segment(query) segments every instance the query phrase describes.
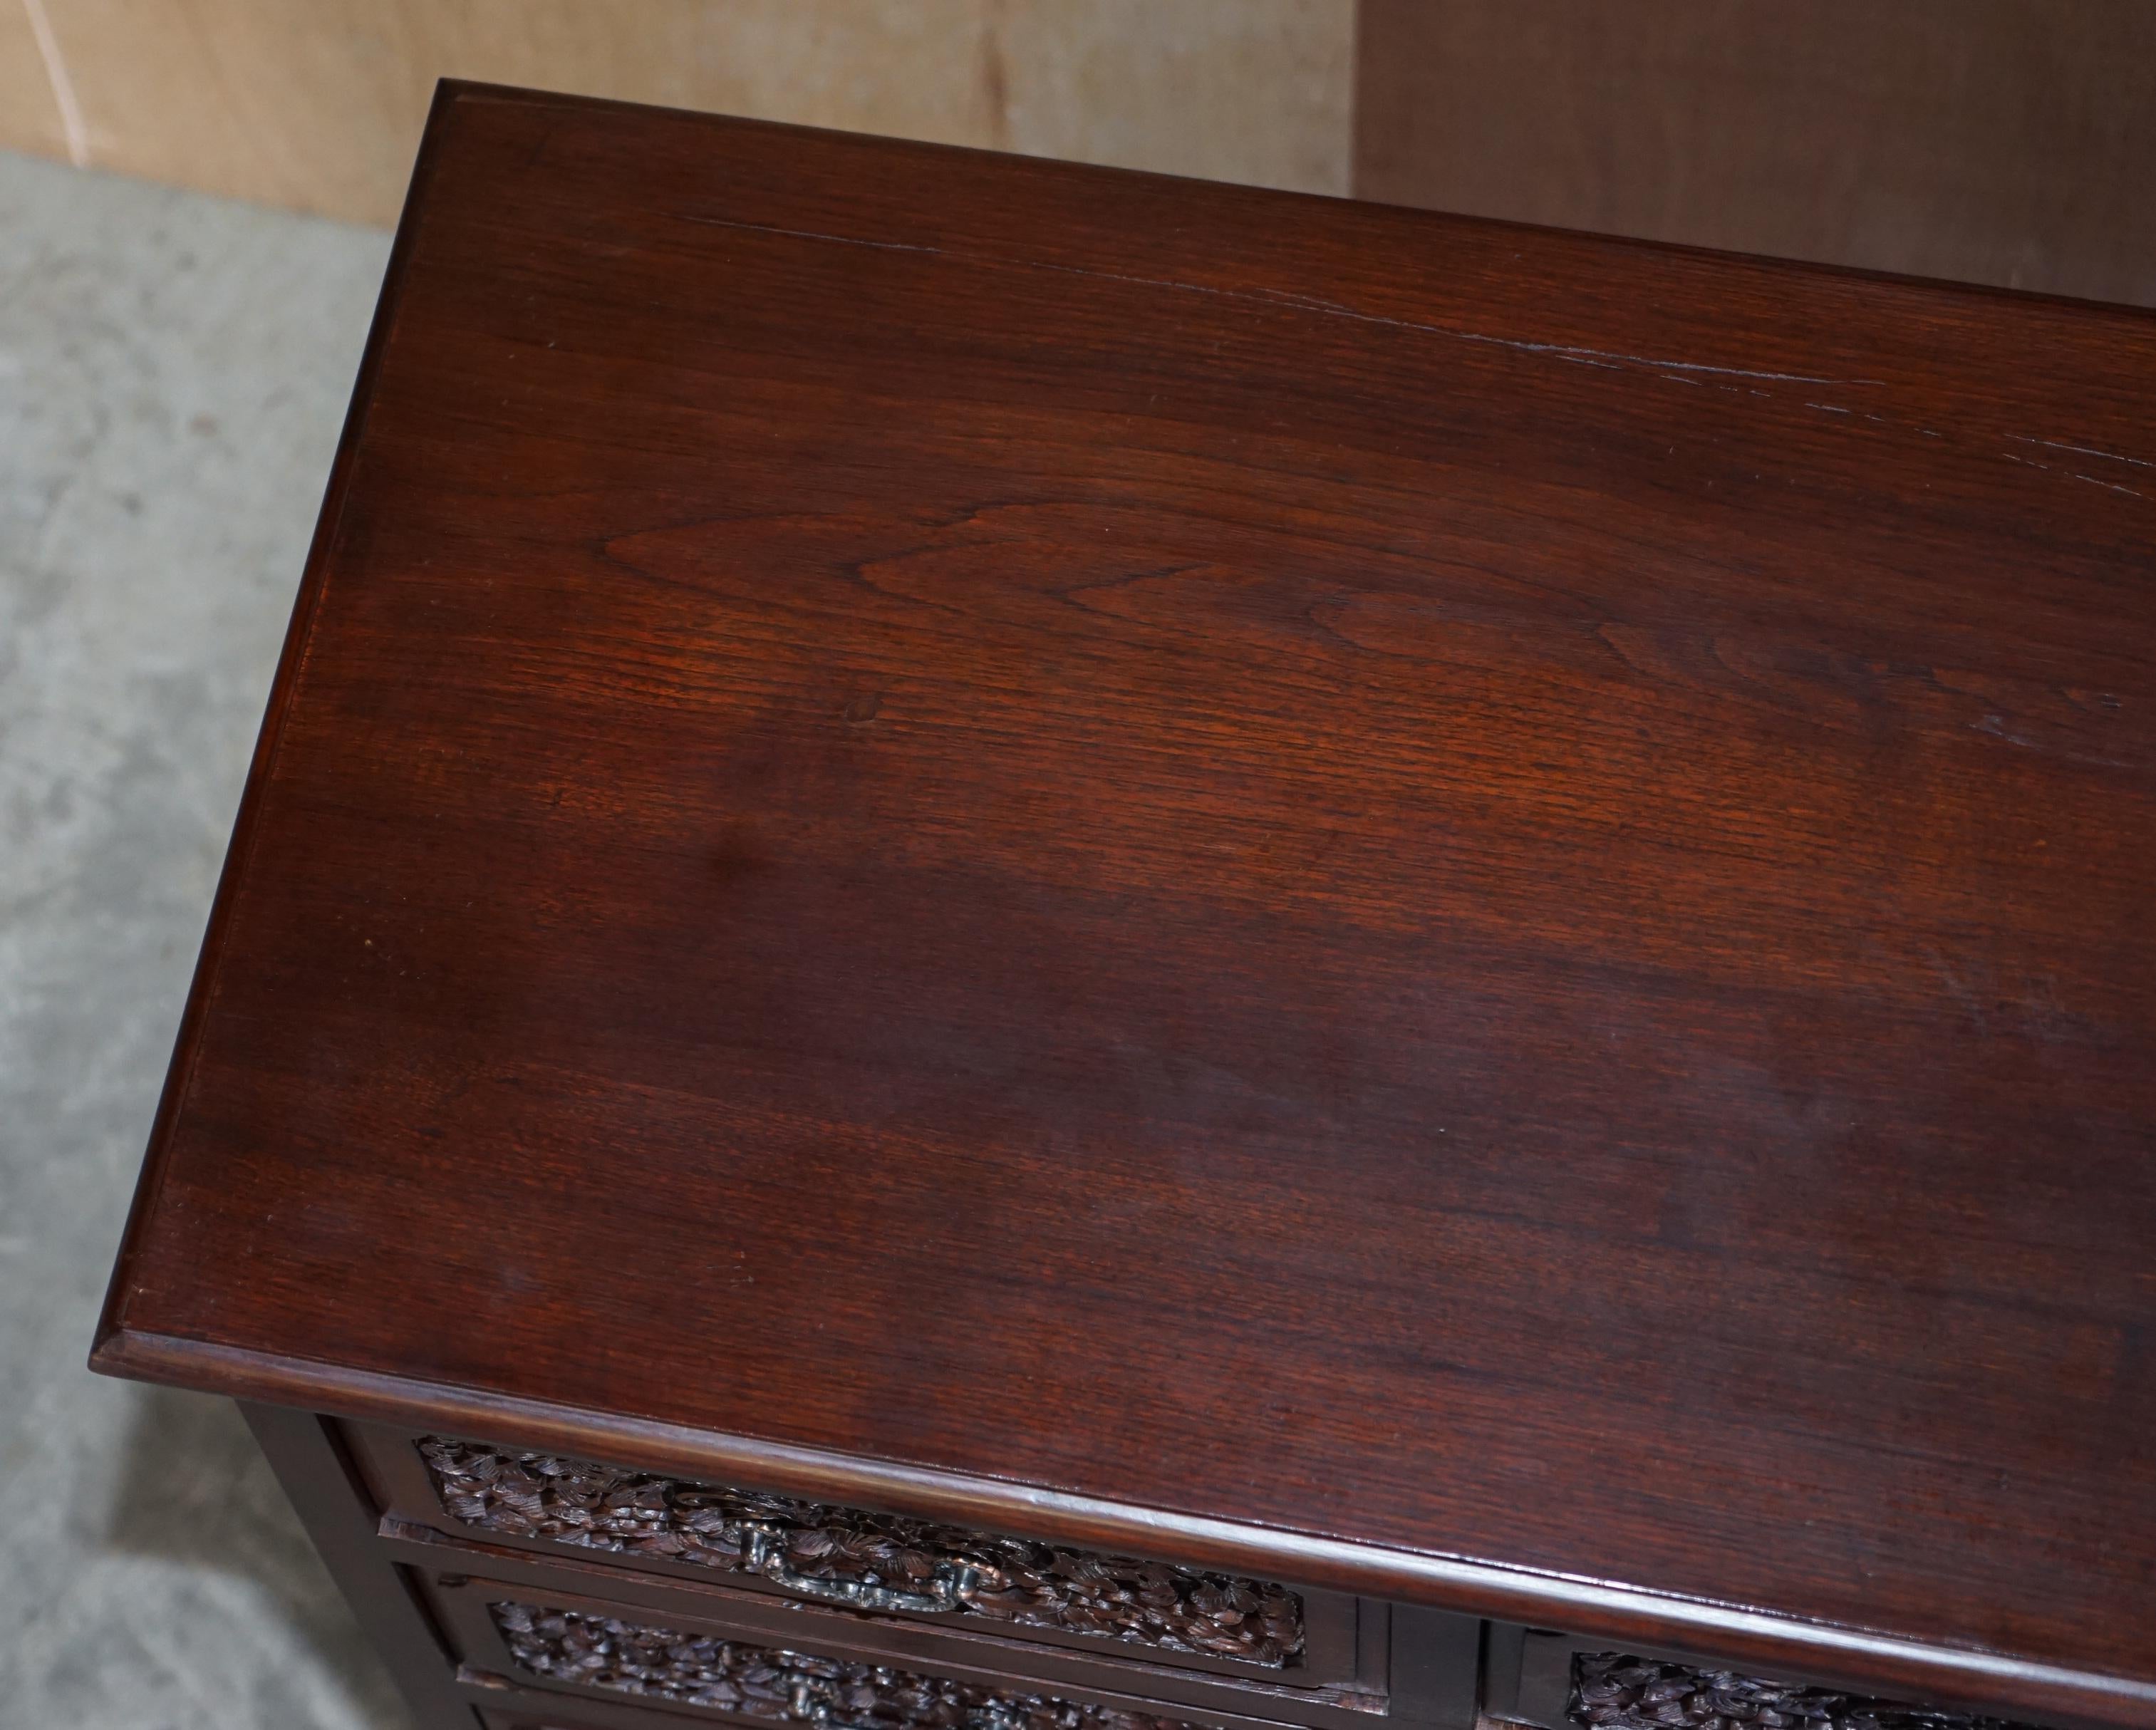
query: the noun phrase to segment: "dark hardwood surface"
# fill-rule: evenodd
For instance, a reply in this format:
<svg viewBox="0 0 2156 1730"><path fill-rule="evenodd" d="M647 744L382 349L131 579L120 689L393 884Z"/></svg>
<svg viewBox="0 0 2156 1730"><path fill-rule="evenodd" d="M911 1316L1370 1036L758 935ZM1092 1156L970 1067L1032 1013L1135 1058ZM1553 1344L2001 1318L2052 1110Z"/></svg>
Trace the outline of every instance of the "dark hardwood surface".
<svg viewBox="0 0 2156 1730"><path fill-rule="evenodd" d="M2139 315L1354 205L465 85L438 101L100 1335L100 1368L1096 1542L1571 1629L1725 1651L2067 1717L2156 1724L2156 322Z"/></svg>
<svg viewBox="0 0 2156 1730"><path fill-rule="evenodd" d="M1702 0L1357 0L1354 187L1360 198L2156 306L2156 7L2133 0L1811 0L1799 5Z"/></svg>

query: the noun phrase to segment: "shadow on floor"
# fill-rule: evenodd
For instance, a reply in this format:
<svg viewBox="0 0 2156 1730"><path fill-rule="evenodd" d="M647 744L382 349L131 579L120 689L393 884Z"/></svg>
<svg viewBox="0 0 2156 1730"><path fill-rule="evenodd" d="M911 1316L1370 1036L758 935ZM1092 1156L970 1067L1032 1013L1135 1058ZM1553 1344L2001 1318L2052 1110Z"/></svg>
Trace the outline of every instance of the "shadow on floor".
<svg viewBox="0 0 2156 1730"><path fill-rule="evenodd" d="M409 1724L400 1700L298 1522L235 1405L229 1399L137 1383L119 1479L101 1545L121 1553L156 1558L192 1568L239 1574L261 1585L269 1600L281 1607L291 1628L334 1675L368 1721L394 1730Z"/></svg>

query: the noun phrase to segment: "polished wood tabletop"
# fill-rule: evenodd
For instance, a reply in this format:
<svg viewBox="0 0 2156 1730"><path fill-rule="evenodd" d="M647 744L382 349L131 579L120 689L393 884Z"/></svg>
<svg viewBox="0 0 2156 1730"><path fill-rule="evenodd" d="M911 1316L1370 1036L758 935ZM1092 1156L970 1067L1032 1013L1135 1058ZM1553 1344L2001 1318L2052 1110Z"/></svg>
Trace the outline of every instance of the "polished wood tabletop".
<svg viewBox="0 0 2156 1730"><path fill-rule="evenodd" d="M2156 1724L2156 321L2144 315L1324 200L466 85L439 99L304 585L98 1348L98 1365L321 1409L561 1439L636 1462L731 1463L753 1482L1255 1566L1278 1578L1816 1667L2071 1718Z"/></svg>

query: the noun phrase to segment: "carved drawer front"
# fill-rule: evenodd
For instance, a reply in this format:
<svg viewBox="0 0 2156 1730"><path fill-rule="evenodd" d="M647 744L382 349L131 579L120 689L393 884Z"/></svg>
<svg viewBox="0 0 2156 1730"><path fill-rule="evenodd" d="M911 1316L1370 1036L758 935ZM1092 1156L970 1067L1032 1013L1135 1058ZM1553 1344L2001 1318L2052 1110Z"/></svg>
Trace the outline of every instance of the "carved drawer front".
<svg viewBox="0 0 2156 1730"><path fill-rule="evenodd" d="M617 1554L675 1569L684 1565L773 1584L797 1597L874 1612L971 1618L1049 1634L1127 1643L1158 1658L1181 1653L1273 1671L1308 1671L1305 1596L1276 1584L709 1483L676 1479L564 1456L427 1436L413 1444L435 1497L451 1520L474 1532Z"/></svg>
<svg viewBox="0 0 2156 1730"><path fill-rule="evenodd" d="M927 1676L897 1669L727 1640L632 1620L510 1599L488 1603L486 1611L518 1672L543 1681L721 1711L737 1717L825 1730L1193 1730L1177 1720Z"/></svg>
<svg viewBox="0 0 2156 1730"><path fill-rule="evenodd" d="M1585 1649L1587 1643L1558 1635L1528 1635L1521 1668L1517 1712L1496 1707L1505 1716L1578 1730L2035 1730L2033 1727L1970 1713L1890 1702L1821 1686L1774 1681L1694 1662Z"/></svg>

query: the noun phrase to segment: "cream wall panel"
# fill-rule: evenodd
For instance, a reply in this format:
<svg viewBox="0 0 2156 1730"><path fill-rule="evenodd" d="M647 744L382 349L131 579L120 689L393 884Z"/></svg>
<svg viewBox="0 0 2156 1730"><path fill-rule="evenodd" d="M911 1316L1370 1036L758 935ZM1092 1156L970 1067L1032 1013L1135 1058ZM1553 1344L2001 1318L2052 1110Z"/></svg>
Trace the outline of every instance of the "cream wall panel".
<svg viewBox="0 0 2156 1730"><path fill-rule="evenodd" d="M1014 0L1002 9L1000 39L1011 72L1005 146L1032 153L1345 196L1351 177L1355 0Z"/></svg>
<svg viewBox="0 0 2156 1730"><path fill-rule="evenodd" d="M0 0L0 148L66 158L69 152L51 80L31 23L31 15L23 0Z"/></svg>
<svg viewBox="0 0 2156 1730"><path fill-rule="evenodd" d="M44 0L82 101L92 160L105 167L377 224L393 219L434 80L446 75L518 83L691 107L1324 191L1345 191L1350 153L1353 0Z"/></svg>

